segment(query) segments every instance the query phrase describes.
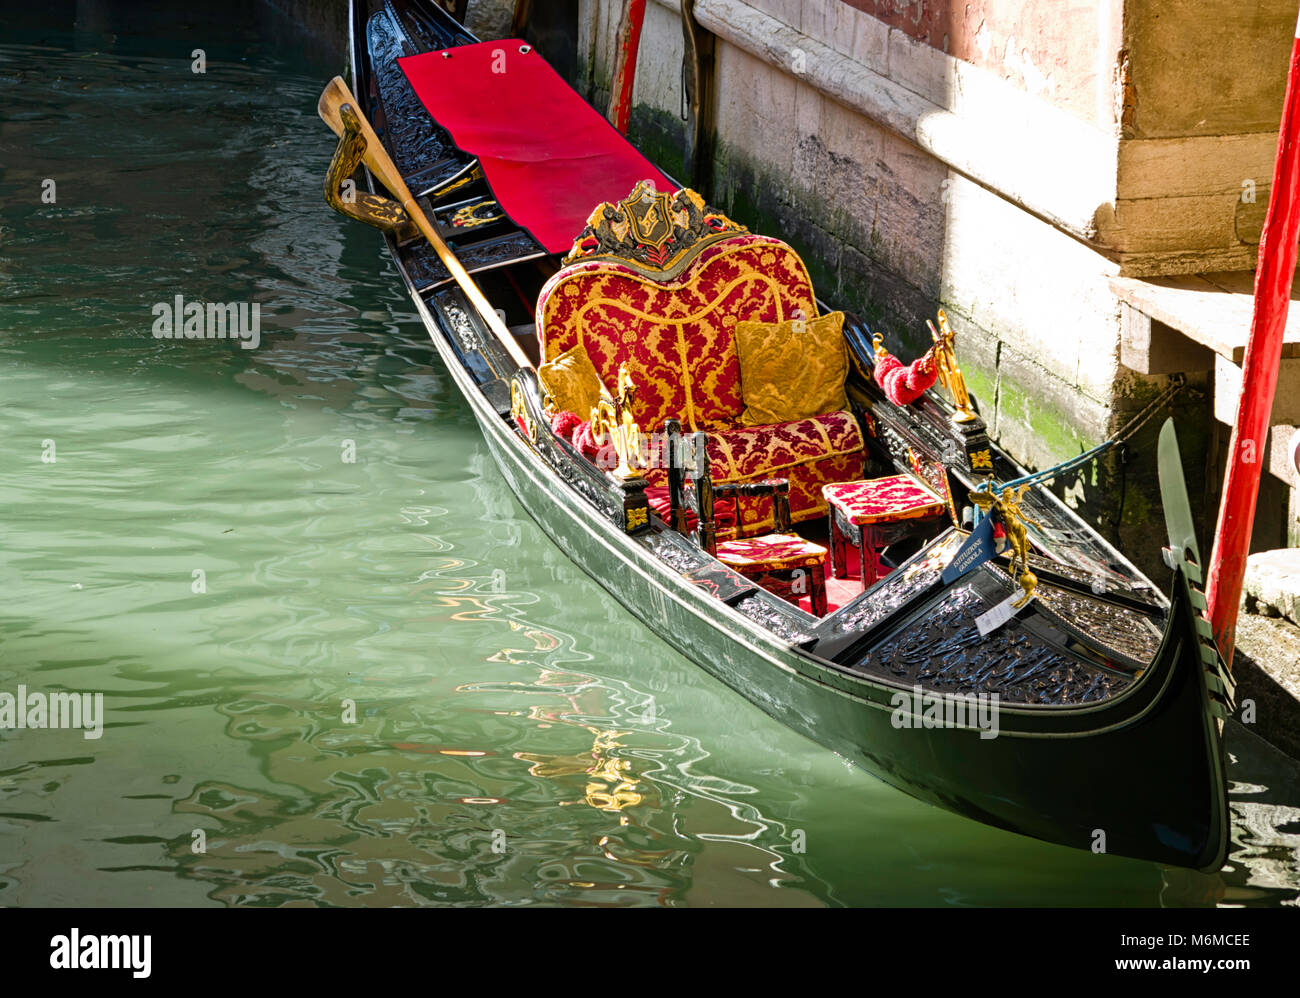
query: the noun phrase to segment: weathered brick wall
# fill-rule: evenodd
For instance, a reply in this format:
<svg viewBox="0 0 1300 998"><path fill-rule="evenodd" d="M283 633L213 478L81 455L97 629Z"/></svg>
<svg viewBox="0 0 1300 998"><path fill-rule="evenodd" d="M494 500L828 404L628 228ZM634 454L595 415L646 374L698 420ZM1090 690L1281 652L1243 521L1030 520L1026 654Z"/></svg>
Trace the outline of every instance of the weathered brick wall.
<svg viewBox="0 0 1300 998"><path fill-rule="evenodd" d="M909 38L988 71L1088 121L1107 127L1115 121L1115 60L1108 56L1122 48L1122 0L1087 0L1064 3L1059 0L971 0L956 5L949 0L839 0L851 7L867 13ZM832 5L812 4L814 8L833 9Z"/></svg>

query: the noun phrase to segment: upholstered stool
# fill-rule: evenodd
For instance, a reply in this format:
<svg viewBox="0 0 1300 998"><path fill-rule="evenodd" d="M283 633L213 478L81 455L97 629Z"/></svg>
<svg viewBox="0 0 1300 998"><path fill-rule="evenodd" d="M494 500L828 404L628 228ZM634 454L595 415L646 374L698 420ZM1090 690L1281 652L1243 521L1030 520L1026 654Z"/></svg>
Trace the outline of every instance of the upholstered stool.
<svg viewBox="0 0 1300 998"><path fill-rule="evenodd" d="M833 578L842 578L847 570L847 544L852 543L858 549L862 584L865 589L875 583L879 576L878 551L898 541L932 529L935 519L944 517L947 510L946 499L908 475L902 474L872 480L827 484L821 489L829 508L831 527L831 569Z"/></svg>
<svg viewBox="0 0 1300 998"><path fill-rule="evenodd" d="M824 564L828 550L796 534L770 534L758 537L728 540L717 544L716 556L724 565L796 605L804 591L809 595L813 615L825 616L827 608Z"/></svg>

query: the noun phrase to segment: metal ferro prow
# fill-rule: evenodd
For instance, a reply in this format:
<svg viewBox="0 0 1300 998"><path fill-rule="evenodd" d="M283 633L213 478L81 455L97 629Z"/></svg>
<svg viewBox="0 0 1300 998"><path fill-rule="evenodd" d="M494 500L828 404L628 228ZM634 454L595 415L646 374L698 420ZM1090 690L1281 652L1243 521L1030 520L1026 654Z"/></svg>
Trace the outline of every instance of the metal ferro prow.
<svg viewBox="0 0 1300 998"><path fill-rule="evenodd" d="M1222 732L1223 720L1235 711L1235 681L1216 644L1207 613L1206 599L1201 589L1202 578L1201 559L1173 418L1168 418L1162 426L1158 446L1158 477L1169 542L1163 553L1165 562L1175 573L1176 583L1174 597L1185 599L1189 604L1195 641L1204 674L1208 707Z"/></svg>

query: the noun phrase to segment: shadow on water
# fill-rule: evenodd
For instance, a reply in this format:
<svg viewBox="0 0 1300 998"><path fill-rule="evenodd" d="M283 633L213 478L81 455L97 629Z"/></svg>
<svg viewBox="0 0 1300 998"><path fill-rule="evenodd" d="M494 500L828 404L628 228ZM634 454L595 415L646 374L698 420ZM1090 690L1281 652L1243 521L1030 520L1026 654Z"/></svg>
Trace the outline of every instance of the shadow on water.
<svg viewBox="0 0 1300 998"><path fill-rule="evenodd" d="M0 731L0 904L457 905L1294 904L1297 892L1295 768L1239 727L1230 734L1236 837L1228 870L1212 878L1048 846L959 819L893 791L777 723L672 651L574 567L516 505L403 296L377 236L328 213L318 189L334 143L313 112L319 87L336 68L278 36L262 5L76 4L31 11L0 43L0 429L0 592L0 687L104 692L107 722L98 741L74 731ZM151 306L179 294L190 300L261 302L262 345L153 339ZM190 72L193 48L206 48L207 73ZM39 200L44 179L58 184L55 204Z"/></svg>

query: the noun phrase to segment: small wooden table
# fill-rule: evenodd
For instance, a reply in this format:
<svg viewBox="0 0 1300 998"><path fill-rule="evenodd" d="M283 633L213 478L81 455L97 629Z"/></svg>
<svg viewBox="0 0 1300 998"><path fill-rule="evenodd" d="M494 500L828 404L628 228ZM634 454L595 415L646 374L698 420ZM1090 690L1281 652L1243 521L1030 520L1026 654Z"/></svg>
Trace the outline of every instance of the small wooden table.
<svg viewBox="0 0 1300 998"><path fill-rule="evenodd" d="M831 526L831 545L830 558L832 577L842 578L847 570L847 544L853 544L859 552L861 580L865 590L879 579L878 551L900 540L926 532L933 527L934 520L947 516L947 505L944 499L909 475L901 474L877 479L824 485L822 491L829 507Z"/></svg>

